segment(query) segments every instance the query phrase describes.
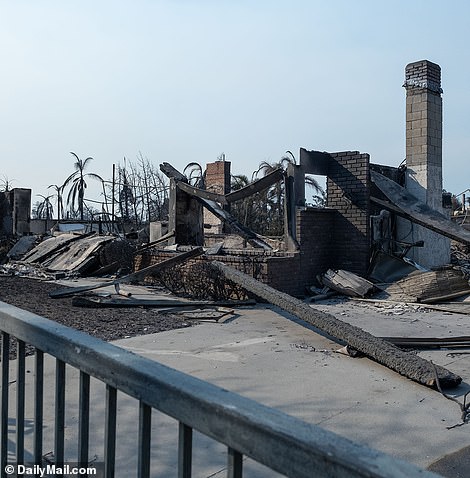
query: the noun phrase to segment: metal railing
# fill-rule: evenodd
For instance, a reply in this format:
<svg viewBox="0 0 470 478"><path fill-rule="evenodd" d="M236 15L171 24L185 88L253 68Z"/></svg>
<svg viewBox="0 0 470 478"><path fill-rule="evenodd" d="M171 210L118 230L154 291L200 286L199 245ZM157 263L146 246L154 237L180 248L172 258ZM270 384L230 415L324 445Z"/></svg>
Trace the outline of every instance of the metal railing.
<svg viewBox="0 0 470 478"><path fill-rule="evenodd" d="M80 370L77 463L88 464L90 428L90 376L106 383L106 396L104 446L104 472L106 477L114 477L116 452L117 392L123 392L139 400L138 457L136 476L151 477L151 419L153 408L179 421L178 456L178 469L174 472L181 478L192 477L193 429L227 446L227 477L242 478L243 456L247 456L271 469L290 477L434 477L438 476L382 453L352 442L335 434L173 369L47 319L0 302L0 329L2 336L1 369L1 477L5 476L8 453L7 438L9 414L8 400L10 339L16 337L16 463L24 462L25 380L25 343L31 344L35 349L33 458L38 465L43 461L44 354L51 354L56 359L55 389L54 454L56 463L64 463L65 377L65 365L70 365Z"/></svg>

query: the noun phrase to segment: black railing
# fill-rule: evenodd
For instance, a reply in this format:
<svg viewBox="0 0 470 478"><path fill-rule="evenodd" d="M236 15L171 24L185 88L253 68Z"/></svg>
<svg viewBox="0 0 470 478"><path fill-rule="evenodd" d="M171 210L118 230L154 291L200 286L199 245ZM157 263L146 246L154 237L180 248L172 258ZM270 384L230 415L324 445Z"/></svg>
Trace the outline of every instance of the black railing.
<svg viewBox="0 0 470 478"><path fill-rule="evenodd" d="M123 392L139 400L138 449L138 463L135 475L141 477L151 477L151 424L152 408L179 421L178 466L175 475L186 478L192 475L193 429L227 446L227 477L242 477L243 456L247 456L271 469L290 477L407 477L437 477L408 463L350 441L316 426L312 425L243 397L57 323L0 302L0 330L2 335L1 424L1 477L5 476L8 454L10 339L16 338L16 463L23 463L25 455L24 443L25 419L25 343L35 348L34 389L34 435L31 453L37 465L42 463L43 454L44 396L44 353L56 358L54 437L54 461L59 464L64 462L64 442L66 363L80 370L77 456L75 462L88 464L90 425L90 376L106 383L104 450L104 472L106 477L114 477L117 434L117 392Z"/></svg>

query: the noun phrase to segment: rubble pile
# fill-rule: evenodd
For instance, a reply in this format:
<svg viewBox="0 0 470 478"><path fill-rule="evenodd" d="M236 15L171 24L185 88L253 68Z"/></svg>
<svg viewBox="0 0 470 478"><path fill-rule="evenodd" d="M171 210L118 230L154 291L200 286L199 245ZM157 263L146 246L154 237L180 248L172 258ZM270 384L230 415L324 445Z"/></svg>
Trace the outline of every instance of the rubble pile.
<svg viewBox="0 0 470 478"><path fill-rule="evenodd" d="M460 268L464 274L466 278L470 279L470 247L456 242L451 245L451 258L452 264Z"/></svg>

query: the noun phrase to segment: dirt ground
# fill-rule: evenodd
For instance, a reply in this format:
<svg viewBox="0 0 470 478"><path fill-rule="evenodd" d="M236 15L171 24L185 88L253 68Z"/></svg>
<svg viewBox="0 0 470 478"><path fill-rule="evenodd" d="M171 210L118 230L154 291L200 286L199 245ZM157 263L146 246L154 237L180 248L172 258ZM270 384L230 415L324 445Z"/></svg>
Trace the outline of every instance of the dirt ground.
<svg viewBox="0 0 470 478"><path fill-rule="evenodd" d="M0 301L16 306L62 324L79 330L101 339L107 341L159 332L177 328L186 327L190 325L181 318L175 316L158 313L153 309L133 308L118 309L112 308L93 309L72 306L72 298L51 299L48 292L63 287L53 283L25 277L0 275Z"/></svg>

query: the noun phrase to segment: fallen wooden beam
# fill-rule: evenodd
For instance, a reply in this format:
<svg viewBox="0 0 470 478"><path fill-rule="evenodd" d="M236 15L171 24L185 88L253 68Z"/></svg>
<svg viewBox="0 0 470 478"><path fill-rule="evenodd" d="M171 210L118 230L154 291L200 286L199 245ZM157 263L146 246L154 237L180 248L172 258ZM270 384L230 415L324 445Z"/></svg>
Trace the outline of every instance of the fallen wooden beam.
<svg viewBox="0 0 470 478"><path fill-rule="evenodd" d="M215 201L223 205L228 204L225 195L221 194L213 193L213 192L194 187L186 183L181 181L177 181L176 185L180 189L188 194L192 196L198 197Z"/></svg>
<svg viewBox="0 0 470 478"><path fill-rule="evenodd" d="M453 299L458 298L469 295L470 293L470 289L465 289L467 290L464 290L445 295L427 298L420 301L421 302L425 304L432 304L438 302L442 302Z"/></svg>
<svg viewBox="0 0 470 478"><path fill-rule="evenodd" d="M283 169L277 169L256 181L240 189L225 195L226 201L230 202L234 202L243 199L263 190L280 181L283 180L284 174Z"/></svg>
<svg viewBox="0 0 470 478"><path fill-rule="evenodd" d="M132 307L165 308L169 307L176 308L183 308L230 307L234 308L255 305L256 301L252 300L236 301L184 301L176 299L140 299L136 298L120 299L104 297L85 297L74 297L72 301L72 305L81 307L100 308L127 308Z"/></svg>
<svg viewBox="0 0 470 478"><path fill-rule="evenodd" d="M415 348L470 348L470 336L459 336L455 337L445 337L447 338L429 337L380 337L384 340L400 347Z"/></svg>
<svg viewBox="0 0 470 478"><path fill-rule="evenodd" d="M160 169L167 177L177 179L175 180L186 182L187 184L188 180L187 177L174 168L172 165L166 162L162 162L164 163L160 164Z"/></svg>
<svg viewBox="0 0 470 478"><path fill-rule="evenodd" d="M159 263L152 265L118 279L92 285L79 287L60 289L49 293L50 298L58 298L71 296L76 294L109 286L115 286L117 291L120 284L127 283L140 280L151 274L155 273L167 268L183 262L189 259L203 254L203 250L201 246L188 251L176 255Z"/></svg>
<svg viewBox="0 0 470 478"><path fill-rule="evenodd" d="M419 200L398 184L375 171L371 171L371 179L386 197L391 201L390 203L377 198L371 197L371 201L411 221L440 234L467 245L470 245L470 232L452 221L448 218Z"/></svg>
<svg viewBox="0 0 470 478"><path fill-rule="evenodd" d="M261 248L265 250L272 250L272 247L253 231L237 221L235 217L223 209L214 201L198 197L195 198L212 213L227 224L233 231L235 233L247 240L250 244L257 248Z"/></svg>
<svg viewBox="0 0 470 478"><path fill-rule="evenodd" d="M240 285L250 292L260 297L307 322L317 328L333 337L345 342L368 357L413 380L424 385L436 387L436 380L433 365L428 361L412 353L404 351L393 345L357 327L342 321L330 314L316 310L299 300L289 295L276 290L241 272L214 260L213 265L228 279ZM450 387L457 387L463 379L457 375L440 366L436 366L437 372L441 386Z"/></svg>
<svg viewBox="0 0 470 478"><path fill-rule="evenodd" d="M140 248L136 251L136 255L155 246L175 236L175 231L171 230L164 235L154 241L151 242Z"/></svg>

